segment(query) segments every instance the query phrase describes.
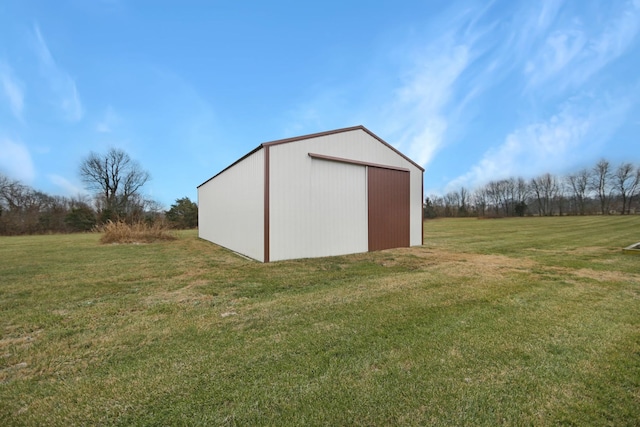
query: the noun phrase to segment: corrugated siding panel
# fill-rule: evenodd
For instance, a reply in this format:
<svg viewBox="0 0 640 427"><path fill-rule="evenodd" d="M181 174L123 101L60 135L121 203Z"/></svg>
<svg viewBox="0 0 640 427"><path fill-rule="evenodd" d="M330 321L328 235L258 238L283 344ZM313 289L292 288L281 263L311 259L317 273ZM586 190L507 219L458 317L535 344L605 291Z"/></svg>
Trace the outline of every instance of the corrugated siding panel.
<svg viewBox="0 0 640 427"><path fill-rule="evenodd" d="M255 259L264 261L264 149L258 151L198 188L199 215L199 237Z"/></svg>
<svg viewBox="0 0 640 427"><path fill-rule="evenodd" d="M302 141L270 147L270 257L272 261L287 259L347 254L367 251L366 204L366 167L309 158L309 146Z"/></svg>
<svg viewBox="0 0 640 427"><path fill-rule="evenodd" d="M370 251L402 247L408 247L410 243L410 173L373 167L368 167L368 219L369 241L368 247Z"/></svg>

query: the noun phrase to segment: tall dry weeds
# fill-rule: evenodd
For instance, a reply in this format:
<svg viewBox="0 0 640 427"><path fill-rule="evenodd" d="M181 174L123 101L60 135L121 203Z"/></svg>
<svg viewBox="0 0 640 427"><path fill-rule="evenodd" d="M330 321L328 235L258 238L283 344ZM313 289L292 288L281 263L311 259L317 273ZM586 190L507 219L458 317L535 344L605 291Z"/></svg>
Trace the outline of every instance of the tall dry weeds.
<svg viewBox="0 0 640 427"><path fill-rule="evenodd" d="M102 233L100 242L105 244L114 243L130 244L135 243L150 243L158 241L174 240L177 236L169 229L167 225L160 222L150 224L143 222L138 222L133 224L129 224L123 221L114 222L108 221L107 223L99 227L98 231Z"/></svg>

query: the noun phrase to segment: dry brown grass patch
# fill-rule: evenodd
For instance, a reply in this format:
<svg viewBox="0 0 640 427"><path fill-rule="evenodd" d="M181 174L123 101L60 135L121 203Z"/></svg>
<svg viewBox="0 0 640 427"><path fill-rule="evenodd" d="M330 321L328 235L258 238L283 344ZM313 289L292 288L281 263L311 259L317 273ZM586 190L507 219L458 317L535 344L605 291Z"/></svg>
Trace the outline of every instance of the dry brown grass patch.
<svg viewBox="0 0 640 427"><path fill-rule="evenodd" d="M618 271L613 271L607 270L599 271L591 269L583 268L581 269L573 270L571 273L576 276L591 279L600 282L633 282L640 283L640 275L626 273Z"/></svg>
<svg viewBox="0 0 640 427"><path fill-rule="evenodd" d="M133 224L129 224L122 221L115 222L109 221L98 229L103 233L100 242L105 244L116 243L124 244L147 243L151 243L161 241L176 240L175 234L169 229L167 225L160 222L150 224L143 222L138 222Z"/></svg>
<svg viewBox="0 0 640 427"><path fill-rule="evenodd" d="M426 267L440 271L446 271L451 277L473 277L477 276L490 277L499 277L509 273L528 271L539 264L532 260L525 258L517 258L494 254L490 255L470 253L464 253L441 251L433 251L417 250L412 253L416 256L417 263L421 263Z"/></svg>

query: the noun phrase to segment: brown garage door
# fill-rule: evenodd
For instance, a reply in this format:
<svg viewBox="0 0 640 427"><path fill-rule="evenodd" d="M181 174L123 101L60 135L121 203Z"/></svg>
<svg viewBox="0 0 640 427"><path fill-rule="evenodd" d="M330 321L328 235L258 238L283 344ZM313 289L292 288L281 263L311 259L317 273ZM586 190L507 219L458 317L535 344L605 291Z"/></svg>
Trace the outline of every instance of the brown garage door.
<svg viewBox="0 0 640 427"><path fill-rule="evenodd" d="M369 251L410 246L410 201L410 175L408 171L401 171L368 166L368 229Z"/></svg>

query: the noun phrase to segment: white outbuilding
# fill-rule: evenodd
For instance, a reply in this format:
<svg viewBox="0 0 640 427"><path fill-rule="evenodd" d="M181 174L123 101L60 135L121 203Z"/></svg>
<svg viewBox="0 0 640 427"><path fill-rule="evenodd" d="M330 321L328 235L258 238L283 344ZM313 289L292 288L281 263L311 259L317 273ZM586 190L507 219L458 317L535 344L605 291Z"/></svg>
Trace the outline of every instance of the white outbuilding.
<svg viewBox="0 0 640 427"><path fill-rule="evenodd" d="M363 126L357 126L264 143L205 182L198 187L199 220L199 237L262 262L357 253L384 249L423 245L422 209L424 169Z"/></svg>

